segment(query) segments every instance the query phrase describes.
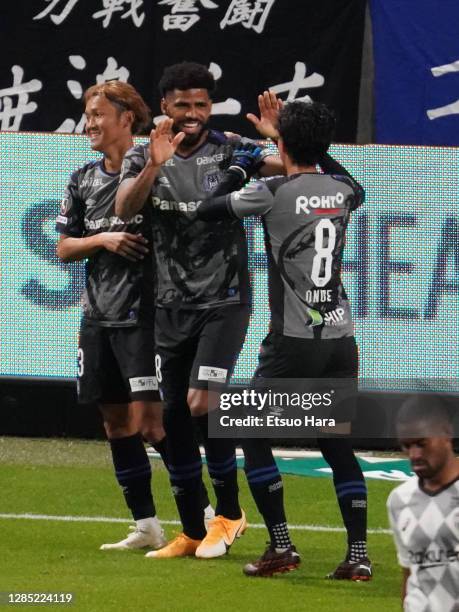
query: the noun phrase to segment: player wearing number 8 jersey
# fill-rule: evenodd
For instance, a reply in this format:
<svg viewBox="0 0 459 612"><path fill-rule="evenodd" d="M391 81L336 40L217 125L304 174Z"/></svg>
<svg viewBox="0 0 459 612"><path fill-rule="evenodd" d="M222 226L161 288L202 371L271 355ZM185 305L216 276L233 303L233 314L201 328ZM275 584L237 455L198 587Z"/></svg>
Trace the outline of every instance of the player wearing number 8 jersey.
<svg viewBox="0 0 459 612"><path fill-rule="evenodd" d="M275 334L304 339L334 339L354 336L349 303L340 276L341 258L344 245L344 237L350 214L361 202L361 191L359 186L346 176L305 172L248 185L245 189L234 193L228 203L234 216L239 217L255 214L261 214L266 239L265 243L268 257L272 330ZM334 167L330 158L321 160L321 164L326 170Z"/></svg>
<svg viewBox="0 0 459 612"><path fill-rule="evenodd" d="M262 344L255 378L357 378L358 358L349 303L340 275L346 230L351 213L364 201L364 191L345 169L327 154L334 128L334 117L323 104L298 102L287 104L279 113L277 133L279 152L288 176L255 182L230 194L210 198L200 206L198 214L201 219L236 218L257 214L262 216L268 262L271 330ZM348 438L336 436L318 439L318 445L332 469L336 493L348 536L347 557L329 577L338 579L367 580L371 578L371 565L366 554L366 489L364 479ZM250 575L266 575L279 559L271 546L259 560L247 566L245 572ZM337 418L341 422L340 433L347 433L349 427L348 418ZM270 492L256 494L262 503L257 502L259 509ZM274 521L272 514L261 510L269 527L269 521ZM244 451L253 443L243 440ZM326 174L317 173L317 163ZM264 461L270 463L267 450Z"/></svg>

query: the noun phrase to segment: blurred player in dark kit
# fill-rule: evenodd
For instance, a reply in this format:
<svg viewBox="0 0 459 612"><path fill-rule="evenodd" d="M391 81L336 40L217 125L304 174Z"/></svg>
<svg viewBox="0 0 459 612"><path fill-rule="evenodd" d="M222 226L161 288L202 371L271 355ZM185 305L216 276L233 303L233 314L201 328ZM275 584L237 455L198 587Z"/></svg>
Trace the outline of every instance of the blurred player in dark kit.
<svg viewBox="0 0 459 612"><path fill-rule="evenodd" d="M218 402L219 392L209 390L209 383L226 386L245 338L250 312L250 292L247 265L247 248L242 222L233 219L206 223L197 219L197 210L201 201L207 197L220 182L236 147L250 141L236 137L230 138L208 127L215 84L212 74L201 64L184 62L166 68L160 82L162 112L170 118L173 132L184 135L175 152L163 141L158 148L152 140L150 145L136 147L126 154L116 206L117 214L124 219L132 217L148 201L152 204L153 222L153 242L158 274L156 326L157 373L165 403L164 423L170 445L171 481L184 531L166 547L148 555L159 558L192 555L205 558L221 556L246 528L245 516L239 505L234 441L209 439L207 432L207 410ZM197 442L192 432L192 415L198 420L204 441L209 472L217 498L216 516L206 533L196 495L202 471L202 463ZM281 170L280 159L263 150L260 155L261 173L278 174ZM261 116L258 128L263 129L264 122Z"/></svg>
<svg viewBox="0 0 459 612"><path fill-rule="evenodd" d="M101 549L161 548L166 542L157 517L151 491L151 468L142 437L153 443L164 460L166 451L165 434L162 425L162 413L154 362L154 269L151 252L152 235L151 210L146 205L125 222L116 216L114 206L123 156L134 145L132 135L150 123L150 112L142 98L131 85L116 80L90 87L85 93L86 132L93 150L103 153L103 158L88 163L73 173L66 189L56 227L60 235L56 253L64 261L86 260L86 284L83 296L83 317L80 331L78 354L78 394L80 402L96 402L100 405L106 433L110 444L116 476L136 524L136 529L120 542L102 545Z"/></svg>
<svg viewBox="0 0 459 612"><path fill-rule="evenodd" d="M262 343L255 380L277 378L356 378L358 373L358 357L349 303L340 277L341 263L346 230L350 215L364 200L363 189L350 177L349 173L326 153L331 142L335 123L334 117L323 104L293 101L280 110L278 117L278 130L268 135L277 140L280 155L288 176L252 183L234 193L211 198L201 204L198 217L212 222L218 219L237 219L256 214L262 216L268 260L271 330ZM346 558L329 577L337 579L369 580L373 574L366 550L366 526L367 496L364 478L348 437L331 436L318 438L319 448L332 469L336 493L348 537L348 547ZM284 550L272 543L259 560L245 567L246 574L254 576L268 575L276 564L287 564L291 556L290 542L286 537ZM269 481L252 492L267 526L282 522L284 515L281 503L269 495ZM275 465L268 441L265 441L265 473ZM261 441L241 440L245 454L254 452L252 445L257 444L259 456ZM266 99L274 112L281 106L272 93ZM346 434L351 425L345 419L334 432ZM326 174L317 173L317 163Z"/></svg>

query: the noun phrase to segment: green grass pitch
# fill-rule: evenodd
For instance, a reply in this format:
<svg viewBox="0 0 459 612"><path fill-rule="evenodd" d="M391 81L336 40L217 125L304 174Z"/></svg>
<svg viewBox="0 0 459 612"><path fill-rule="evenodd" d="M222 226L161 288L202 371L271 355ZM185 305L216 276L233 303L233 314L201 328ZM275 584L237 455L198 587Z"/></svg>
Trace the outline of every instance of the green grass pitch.
<svg viewBox="0 0 459 612"><path fill-rule="evenodd" d="M267 535L264 529L250 528L225 557L213 560L184 559L164 560L145 559L142 551L131 552L98 551L100 544L126 537L129 517L112 470L108 446L101 442L94 442L0 438L0 515L0 592L73 592L76 600L71 606L49 605L44 608L90 611L156 611L211 612L280 611L387 612L400 610L400 574L391 537L383 532L369 535L369 552L374 565L375 579L369 583L329 582L323 578L342 558L345 551L345 534L341 532L325 532L300 529L291 532L302 559L300 570L269 579L250 579L242 575L242 565L258 557L264 549ZM285 496L289 522L296 525L342 526L331 479L284 476ZM166 520L178 519L170 490L166 472L160 461L154 460L153 487L159 517ZM394 483L369 481L369 529L388 528L384 502ZM10 517L24 513L73 517L94 516L126 519L126 523L33 520ZM241 471L240 476L241 500L249 521L261 523ZM179 526L166 525L167 536L173 536ZM0 610L29 607L1 605Z"/></svg>

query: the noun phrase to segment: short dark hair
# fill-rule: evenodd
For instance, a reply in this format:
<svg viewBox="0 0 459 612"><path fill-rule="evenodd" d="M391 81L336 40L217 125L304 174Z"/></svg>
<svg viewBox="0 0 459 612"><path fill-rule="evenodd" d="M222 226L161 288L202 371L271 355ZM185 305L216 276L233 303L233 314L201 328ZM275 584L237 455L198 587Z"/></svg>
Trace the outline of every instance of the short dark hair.
<svg viewBox="0 0 459 612"><path fill-rule="evenodd" d="M410 397L404 402L399 411L396 418L397 429L402 428L405 430L416 430L416 425L424 425L428 434L424 437L443 435L453 430L452 414L451 411L452 405L443 397L438 394L432 393L426 393L422 394L416 394Z"/></svg>
<svg viewBox="0 0 459 612"><path fill-rule="evenodd" d="M278 122L278 130L285 146L286 151L293 162L299 165L313 165L319 162L330 146L334 132L336 122L335 117L331 110L323 104L316 102L293 101L286 104L279 113Z"/></svg>
<svg viewBox="0 0 459 612"><path fill-rule="evenodd" d="M215 90L215 81L214 77L207 67L198 63L185 61L165 68L162 76L159 82L159 90L162 98L166 93L175 89L181 90L196 89L204 89L208 90L209 95L213 94Z"/></svg>

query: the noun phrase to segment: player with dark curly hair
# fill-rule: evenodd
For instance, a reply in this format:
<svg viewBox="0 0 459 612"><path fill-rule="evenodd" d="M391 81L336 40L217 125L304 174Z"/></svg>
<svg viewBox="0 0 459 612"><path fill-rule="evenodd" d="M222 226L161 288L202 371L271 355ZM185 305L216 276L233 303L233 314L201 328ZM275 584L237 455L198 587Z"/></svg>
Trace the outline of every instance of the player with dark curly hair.
<svg viewBox="0 0 459 612"><path fill-rule="evenodd" d="M148 145L136 147L128 152L124 162L116 209L121 218L130 218L149 201L153 215L153 245L158 273L156 324L157 373L165 403L164 425L168 436L171 460L171 481L183 527L183 533L162 550L151 553L155 558L194 555L207 558L224 555L232 543L246 528L245 516L239 505L234 441L209 439L207 429L207 411L218 402L220 392L208 388L212 383L223 390L231 374L246 334L250 312L250 291L247 264L247 247L242 221L235 220L206 223L197 218L198 205L216 188L232 159L235 148L249 141L238 137L229 137L208 127L216 81L205 66L192 62L184 62L166 68L159 84L162 112L169 117L172 131L182 138L175 153L164 140L162 149L153 141ZM198 445L192 431L192 415L199 424L204 442L208 467L217 499L216 516L206 533L196 493L201 476L202 464ZM260 155L260 173L265 174L280 174L282 166L278 157L264 150ZM261 116L253 121L261 132L270 121L261 108Z"/></svg>

